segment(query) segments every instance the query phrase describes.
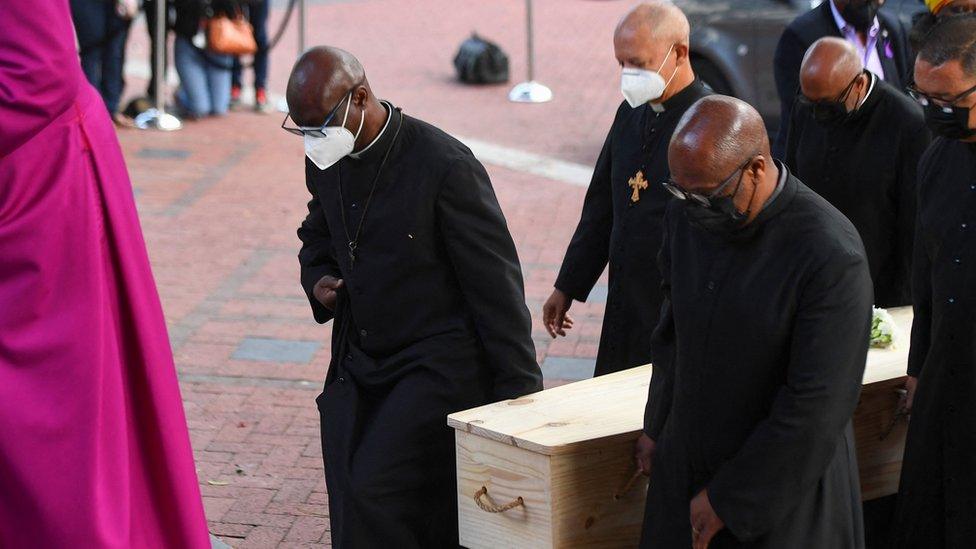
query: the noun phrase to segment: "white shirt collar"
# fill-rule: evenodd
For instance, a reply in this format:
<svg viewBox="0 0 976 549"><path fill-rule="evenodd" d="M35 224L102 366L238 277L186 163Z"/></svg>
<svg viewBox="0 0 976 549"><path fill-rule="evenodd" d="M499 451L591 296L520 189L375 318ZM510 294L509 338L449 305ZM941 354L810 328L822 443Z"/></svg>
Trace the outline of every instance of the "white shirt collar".
<svg viewBox="0 0 976 549"><path fill-rule="evenodd" d="M385 132L391 121L393 107L389 102L382 100L381 102L387 112L386 120L381 130L373 140L365 147L361 150L350 154L350 158L358 159L376 143L377 143Z"/></svg>

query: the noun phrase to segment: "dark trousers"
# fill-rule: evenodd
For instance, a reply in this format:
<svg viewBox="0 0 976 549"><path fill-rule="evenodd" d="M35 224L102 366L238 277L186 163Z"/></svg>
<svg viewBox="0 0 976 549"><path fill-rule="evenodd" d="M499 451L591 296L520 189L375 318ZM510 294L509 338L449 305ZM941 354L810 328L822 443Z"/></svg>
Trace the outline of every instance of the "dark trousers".
<svg viewBox="0 0 976 549"><path fill-rule="evenodd" d="M157 47L156 38L156 7L155 0L144 0L143 8L146 16L147 24L147 28L150 40L150 52L149 63L151 74L146 95L151 98L155 98L155 88L157 75L156 70L155 59ZM165 86L169 60L168 47L163 46L163 85ZM167 2L167 26L163 33L165 39L169 34L169 18L168 14L170 7L170 2ZM168 42L164 39L165 44Z"/></svg>
<svg viewBox="0 0 976 549"><path fill-rule="evenodd" d="M70 0L71 12L79 42L81 66L87 79L99 92L109 112L113 113L117 112L124 85L123 70L126 40L131 22L118 16L114 2L106 2L102 0Z"/></svg>
<svg viewBox="0 0 976 549"><path fill-rule="evenodd" d="M254 87L264 89L267 83L268 65L268 44L267 23L269 8L269 0L258 0L246 5L248 19L254 30L254 35L258 50L254 57ZM232 85L236 87L242 87L242 65L239 58L235 58L233 66Z"/></svg>

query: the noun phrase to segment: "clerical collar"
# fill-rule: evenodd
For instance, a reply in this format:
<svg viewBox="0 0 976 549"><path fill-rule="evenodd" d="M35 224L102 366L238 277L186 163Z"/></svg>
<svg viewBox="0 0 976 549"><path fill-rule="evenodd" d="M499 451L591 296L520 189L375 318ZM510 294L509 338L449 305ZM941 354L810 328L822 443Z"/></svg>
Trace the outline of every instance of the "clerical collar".
<svg viewBox="0 0 976 549"><path fill-rule="evenodd" d="M705 94L704 86L700 79L696 77L694 81L663 102L659 103L648 102L649 106L654 112L659 114L669 110L675 110L682 112Z"/></svg>
<svg viewBox="0 0 976 549"><path fill-rule="evenodd" d="M850 114L851 120L859 120L864 116L868 116L883 94L879 77L869 71L864 71L869 75L870 79L869 87L865 95L860 101L855 111Z"/></svg>
<svg viewBox="0 0 976 549"><path fill-rule="evenodd" d="M381 103L387 112L386 120L381 130L373 140L365 147L361 150L350 154L350 157L358 160L363 158L365 154L377 143L380 141L389 126L391 119L392 119L393 107L389 102L382 100Z"/></svg>
<svg viewBox="0 0 976 549"><path fill-rule="evenodd" d="M773 192L765 202L762 208L764 210L774 202L781 193L785 185L788 174L788 170L786 169L784 164L777 160L774 160L774 164L778 167L779 173L777 184Z"/></svg>

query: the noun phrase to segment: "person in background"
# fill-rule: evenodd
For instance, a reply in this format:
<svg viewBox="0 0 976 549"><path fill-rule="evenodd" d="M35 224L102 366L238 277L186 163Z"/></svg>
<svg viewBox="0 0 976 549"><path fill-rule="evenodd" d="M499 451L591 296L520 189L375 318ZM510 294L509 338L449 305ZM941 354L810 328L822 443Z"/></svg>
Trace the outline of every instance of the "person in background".
<svg viewBox="0 0 976 549"><path fill-rule="evenodd" d="M874 285L875 306L886 307L911 305L910 270L914 232L917 164L930 139L920 107L910 98L866 69L854 45L840 38L826 37L815 42L805 54L800 74L801 90L793 113L784 161L796 176L848 217L858 230L865 247Z"/></svg>
<svg viewBox="0 0 976 549"><path fill-rule="evenodd" d="M116 134L98 91L86 82L76 52L67 0L27 1L0 1L4 24L0 37L0 548L156 548L207 549L211 546L167 329L142 235L131 184Z"/></svg>
<svg viewBox="0 0 976 549"><path fill-rule="evenodd" d="M568 313L573 300L584 302L609 263L609 287L594 375L607 374L651 362L650 335L658 321L663 296L655 256L661 240L661 220L670 195L658 184L668 177L667 148L672 132L684 112L697 100L711 92L695 77L689 59L689 22L679 8L667 0L657 0L634 7L618 24L613 39L616 60L622 70L621 90L625 99L619 106L596 165L583 204L581 218L564 257L554 288L543 308L543 322L551 337L564 336L573 323Z"/></svg>
<svg viewBox="0 0 976 549"><path fill-rule="evenodd" d="M125 56L125 46L132 19L137 13L138 5L136 0L70 0L71 14L77 36L82 69L87 79L99 92L108 111L117 125L125 126L132 125L119 111L119 105L124 86L123 68Z"/></svg>
<svg viewBox="0 0 976 549"><path fill-rule="evenodd" d="M258 50L254 55L253 62L255 101L254 109L259 112L265 112L268 108L267 87L268 63L269 58L267 25L269 6L269 0L252 0L244 5L249 21L253 28ZM234 58L233 68L230 107L234 108L240 105L243 82L242 76L243 66L239 58Z"/></svg>
<svg viewBox="0 0 976 549"><path fill-rule="evenodd" d="M788 25L781 36L774 54L774 76L781 107L780 127L771 151L776 158L783 158L794 102L799 86L799 71L804 54L815 41L823 37L831 36L846 39L854 45L866 68L896 89L903 91L910 81L914 58L907 37L907 32L900 20L879 10L885 0L826 0L817 7L801 15Z"/></svg>
<svg viewBox="0 0 976 549"><path fill-rule="evenodd" d="M916 14L913 18L909 38L913 51L917 53L921 48L926 36L937 22L946 17L976 12L976 0L924 0L927 10Z"/></svg>
<svg viewBox="0 0 976 549"><path fill-rule="evenodd" d="M184 117L190 119L197 119L209 116L226 114L229 107L233 60L231 55L215 53L207 50L205 26L207 19L222 14L232 18L237 12L237 4L232 0L173 0L176 14L174 32L176 36L174 44L174 60L180 79L180 86L176 94L176 99Z"/></svg>
<svg viewBox="0 0 976 549"><path fill-rule="evenodd" d="M911 412L902 470L892 547L908 549L970 548L976 538L976 326L976 14L947 18L935 25L923 43L915 68L914 94L924 109L926 121L936 137L918 165L918 208L913 265L914 317L908 363L908 380L905 405Z"/></svg>
<svg viewBox="0 0 976 549"><path fill-rule="evenodd" d="M659 262L667 294L661 320L653 335L654 371L650 383L644 429L634 449L640 469L650 476L641 546L649 548L708 547L766 549L858 549L864 545L852 416L858 401L869 341L872 311L872 291L867 259L857 231L838 210L791 175L785 166L771 158L764 122L754 108L737 99L712 95L700 100L683 116L672 138L668 156L672 177L665 185L678 199L668 205Z"/></svg>

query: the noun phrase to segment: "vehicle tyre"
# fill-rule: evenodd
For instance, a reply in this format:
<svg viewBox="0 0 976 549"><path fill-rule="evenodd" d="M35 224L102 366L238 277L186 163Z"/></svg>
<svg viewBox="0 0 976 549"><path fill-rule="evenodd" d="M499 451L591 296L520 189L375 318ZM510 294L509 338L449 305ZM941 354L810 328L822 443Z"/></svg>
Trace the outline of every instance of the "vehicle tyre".
<svg viewBox="0 0 976 549"><path fill-rule="evenodd" d="M733 91L727 80L718 67L708 60L698 56L692 56L691 61L692 67L696 75L716 93L724 95L734 96Z"/></svg>

